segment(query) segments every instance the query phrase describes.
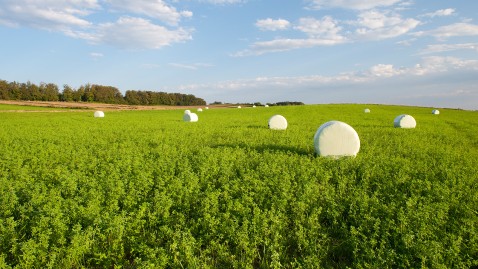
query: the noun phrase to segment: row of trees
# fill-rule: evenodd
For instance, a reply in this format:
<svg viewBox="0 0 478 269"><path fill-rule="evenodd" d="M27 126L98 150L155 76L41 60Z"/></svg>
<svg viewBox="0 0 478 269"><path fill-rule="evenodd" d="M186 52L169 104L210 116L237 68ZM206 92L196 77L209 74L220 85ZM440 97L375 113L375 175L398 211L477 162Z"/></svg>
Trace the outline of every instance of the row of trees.
<svg viewBox="0 0 478 269"><path fill-rule="evenodd" d="M191 105L206 105L206 102L202 99L190 94L172 93L159 92L147 91L141 91L127 90L124 99L128 104L139 105L176 105L182 106Z"/></svg>
<svg viewBox="0 0 478 269"><path fill-rule="evenodd" d="M304 103L303 102L291 101L286 101L282 102L278 102L273 104L269 104L273 106L275 105L278 106L283 106L300 105L304 105Z"/></svg>
<svg viewBox="0 0 478 269"><path fill-rule="evenodd" d="M125 96L115 87L92 84L81 85L78 89L74 89L68 85L64 85L61 93L58 85L51 83L42 83L39 85L30 82L24 83L12 82L8 82L4 80L0 80L0 100L14 100L37 101L56 101L79 102L94 102L114 104L151 105L206 105L205 100L196 97L190 94L173 93L146 91L126 91Z"/></svg>
<svg viewBox="0 0 478 269"><path fill-rule="evenodd" d="M271 106L283 106L300 105L304 105L304 103L303 102L291 101L282 101L284 102L270 103L266 103L266 105ZM259 102L251 103L237 103L235 104L225 103L218 101L214 101L216 102L211 103L211 105L219 105L228 104L233 105L237 105L254 106L252 105L259 106L263 106L263 104Z"/></svg>

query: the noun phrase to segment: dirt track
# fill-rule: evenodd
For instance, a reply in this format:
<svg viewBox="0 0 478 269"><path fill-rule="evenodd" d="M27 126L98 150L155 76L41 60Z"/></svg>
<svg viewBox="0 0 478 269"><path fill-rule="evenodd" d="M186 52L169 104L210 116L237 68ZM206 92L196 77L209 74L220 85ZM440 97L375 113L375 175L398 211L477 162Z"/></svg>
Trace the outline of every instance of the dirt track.
<svg viewBox="0 0 478 269"><path fill-rule="evenodd" d="M4 100L0 100L0 104L20 105L25 106L47 107L52 108L66 108L73 109L96 110L163 110L186 109L193 109L205 106L151 106L129 105L110 104L94 103L72 102L57 102L35 101L20 101ZM219 106L208 106L214 108L222 108L229 107L226 105ZM28 110L28 112L33 112L35 111ZM24 111L27 112L27 110Z"/></svg>

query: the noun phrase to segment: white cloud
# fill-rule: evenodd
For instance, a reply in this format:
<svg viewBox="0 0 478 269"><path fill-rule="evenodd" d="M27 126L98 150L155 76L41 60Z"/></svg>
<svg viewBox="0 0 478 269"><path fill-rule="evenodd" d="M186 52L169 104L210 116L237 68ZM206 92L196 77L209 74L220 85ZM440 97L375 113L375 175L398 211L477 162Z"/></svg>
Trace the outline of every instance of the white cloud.
<svg viewBox="0 0 478 269"><path fill-rule="evenodd" d="M286 51L295 49L308 48L320 46L329 46L362 40L379 40L396 37L406 34L419 25L420 21L413 19L402 19L399 15L389 11L382 12L374 10L360 12L356 21L349 21L345 23L356 28L355 31L348 31L342 33L343 27L338 24L341 23L330 16L325 16L321 19L311 18L313 17L300 18L298 23L292 28L307 35L307 38L283 38L266 41L255 42L246 49L235 54L232 56L242 56L261 55L266 53ZM271 19L268 24L273 24Z"/></svg>
<svg viewBox="0 0 478 269"><path fill-rule="evenodd" d="M365 74L371 77L390 77L402 75L407 75L420 76L437 73L450 71L455 70L478 70L478 60L466 60L454 57L429 56L430 57L423 57L421 63L417 64L412 67L404 68L406 67L396 68L389 64L379 64L371 67L369 71L364 73Z"/></svg>
<svg viewBox="0 0 478 269"><path fill-rule="evenodd" d="M155 49L170 45L174 43L190 40L192 30L186 30L180 27L169 29L146 19L129 16L122 16L114 22L96 24L88 20L87 16L97 12L111 11L110 8L149 17L176 26L181 18L193 16L191 11L178 11L173 7L160 0L153 1L143 0L134 1L116 0L107 0L100 2L96 0L44 0L40 1L24 0L0 0L0 23L10 27L21 26L32 27L52 31L57 31L74 38L82 39L94 44L108 44L116 47L132 49Z"/></svg>
<svg viewBox="0 0 478 269"><path fill-rule="evenodd" d="M378 40L396 37L407 33L419 25L420 21L413 19L402 19L398 14L394 14L388 11L384 12L380 12L375 10L366 11L359 14L357 21L351 23L359 26L360 28L356 29L355 34L358 39L374 40Z"/></svg>
<svg viewBox="0 0 478 269"><path fill-rule="evenodd" d="M446 52L460 50L473 50L477 52L478 52L478 43L464 43L460 44L437 44L429 45L418 54L428 54Z"/></svg>
<svg viewBox="0 0 478 269"><path fill-rule="evenodd" d="M448 25L439 27L433 30L427 31L423 31L415 33L416 36L432 36L438 39L446 39L451 37L460 36L478 36L478 25L467 23L455 23Z"/></svg>
<svg viewBox="0 0 478 269"><path fill-rule="evenodd" d="M442 72L452 70L463 69L478 71L478 60L464 60L459 58L453 57L449 57L431 56L423 58L423 62L420 68L424 72L419 74L427 73Z"/></svg>
<svg viewBox="0 0 478 269"><path fill-rule="evenodd" d="M86 39L93 43L103 44L107 44L122 48L131 49L156 49L179 42L183 42L191 39L190 31L185 30L181 28L174 30L170 30L162 26L154 24L151 21L140 18L128 17L122 17L113 23L105 23L97 26L94 33L85 36L77 35L76 37Z"/></svg>
<svg viewBox="0 0 478 269"><path fill-rule="evenodd" d="M182 17L192 17L192 11L185 11L179 12L174 7L167 4L161 0L152 1L148 0L137 0L133 1L125 0L107 0L106 2L110 4L113 8L118 10L130 12L140 15L145 15L151 18L158 19L168 24L173 25L177 25L181 18Z"/></svg>
<svg viewBox="0 0 478 269"><path fill-rule="evenodd" d="M455 13L455 9L449 8L448 9L444 9L438 10L434 12L428 13L421 15L421 17L432 17L430 18L445 16L449 16L454 14Z"/></svg>
<svg viewBox="0 0 478 269"><path fill-rule="evenodd" d="M478 61L447 57L424 57L420 63L409 67L401 67L397 68L390 64L378 64L363 71L338 74L334 76L323 76L319 75L286 77L259 77L248 79L222 81L215 83L182 85L173 89L177 90L186 91L199 95L207 100L233 102L275 102L288 100L301 101L308 103L319 103L348 102L385 103L433 106L451 104L446 100L437 100L434 95L454 96L458 98L452 102L457 107L472 109L478 109L476 99L478 92L477 88L470 88L464 84L457 83L457 78L471 79L477 81L475 74L478 69Z"/></svg>
<svg viewBox="0 0 478 269"><path fill-rule="evenodd" d="M371 76L380 77L390 77L398 75L402 73L403 71L404 70L396 69L392 66L394 65L388 64L379 64L372 67L371 66L370 72L369 70Z"/></svg>
<svg viewBox="0 0 478 269"><path fill-rule="evenodd" d="M394 5L400 2L402 0L370 0L366 1L352 0L312 0L312 7L317 9L330 8L341 8L348 9L363 10L372 9L378 7L385 7Z"/></svg>
<svg viewBox="0 0 478 269"><path fill-rule="evenodd" d="M398 45L407 46L411 46L413 42L414 42L418 39L414 38L409 39L400 41L397 42Z"/></svg>
<svg viewBox="0 0 478 269"><path fill-rule="evenodd" d="M395 25L400 24L403 20L397 15L390 15L390 12L384 12L384 13L374 10L368 11L360 13L356 22L358 25L366 27L370 29L377 29Z"/></svg>
<svg viewBox="0 0 478 269"><path fill-rule="evenodd" d="M186 85L182 88L196 89L195 88L209 87L223 89L232 89L255 88L265 86L282 85L290 88L294 88L300 85L309 85L313 86L324 85L330 85L340 83L365 83L379 79L386 79L398 76L421 76L457 70L465 70L474 71L478 70L478 60L468 60L452 57L442 57L434 56L422 58L422 62L411 67L404 67L396 68L390 64L378 64L365 71L344 73L333 76L323 76L319 75L288 77L259 77L251 79L247 79L219 82L215 84Z"/></svg>
<svg viewBox="0 0 478 269"><path fill-rule="evenodd" d="M246 0L203 0L200 2L205 2L213 4L220 4L218 5L227 4L233 4L242 3Z"/></svg>
<svg viewBox="0 0 478 269"><path fill-rule="evenodd" d="M402 11L411 9L411 5L412 7L414 4L413 0L409 0L411 1L402 1L397 4L397 7L394 8L396 12L397 11Z"/></svg>
<svg viewBox="0 0 478 269"><path fill-rule="evenodd" d="M276 39L268 41L262 41L253 43L248 49L237 53L232 56L239 56L237 57L255 55L261 55L266 53L275 52L286 51L295 49L308 48L319 46L327 46L341 44L347 42L347 39L343 36L339 34L341 27L337 26L337 22L330 17L328 15L320 20L312 18L303 18L299 20L299 24L293 28L300 31L308 35L308 38L286 39L288 38L280 39Z"/></svg>
<svg viewBox="0 0 478 269"><path fill-rule="evenodd" d="M96 0L67 0L63 1L59 0L41 1L17 0L0 0L0 23L9 26L25 26L50 30L62 31L71 27L89 27L92 23L82 18L100 7Z"/></svg>
<svg viewBox="0 0 478 269"><path fill-rule="evenodd" d="M326 16L321 19L323 20L318 20L314 18L301 18L299 21L299 25L294 28L305 33L312 38L334 40L342 42L344 39L344 37L338 33L343 29L337 24L339 23L330 16Z"/></svg>
<svg viewBox="0 0 478 269"><path fill-rule="evenodd" d="M89 54L91 55L90 56L94 58L100 58L104 56L102 53L93 52Z"/></svg>
<svg viewBox="0 0 478 269"><path fill-rule="evenodd" d="M269 41L257 42L251 45L249 49L242 51L232 55L238 57L256 55L261 55L266 53L286 51L295 49L308 48L319 46L329 46L347 42L345 38L341 40L327 39L317 39L309 38L307 39L277 39Z"/></svg>
<svg viewBox="0 0 478 269"><path fill-rule="evenodd" d="M170 66L183 69L193 70L197 70L200 68L205 67L209 67L213 66L211 64L203 63L184 64L179 63L169 63Z"/></svg>
<svg viewBox="0 0 478 269"><path fill-rule="evenodd" d="M265 31L272 31L283 30L288 29L290 25L289 21L282 19L278 19L276 20L269 18L266 19L258 20L255 24L260 30Z"/></svg>

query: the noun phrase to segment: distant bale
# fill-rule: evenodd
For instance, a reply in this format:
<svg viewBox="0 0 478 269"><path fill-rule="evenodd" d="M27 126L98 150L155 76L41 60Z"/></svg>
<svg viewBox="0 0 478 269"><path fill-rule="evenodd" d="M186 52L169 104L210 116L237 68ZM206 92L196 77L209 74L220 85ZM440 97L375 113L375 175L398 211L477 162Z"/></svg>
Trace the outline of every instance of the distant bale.
<svg viewBox="0 0 478 269"><path fill-rule="evenodd" d="M256 105L251 106L254 108L256 108Z"/></svg>
<svg viewBox="0 0 478 269"><path fill-rule="evenodd" d="M191 114L191 111L190 110L186 110L185 109L184 114Z"/></svg>
<svg viewBox="0 0 478 269"><path fill-rule="evenodd" d="M237 106L237 108L241 108L241 106Z"/></svg>
<svg viewBox="0 0 478 269"><path fill-rule="evenodd" d="M433 114L437 115L440 114L439 110L435 109L432 111L432 115Z"/></svg>
<svg viewBox="0 0 478 269"><path fill-rule="evenodd" d="M269 107L269 105L265 105L264 107Z"/></svg>
<svg viewBox="0 0 478 269"><path fill-rule="evenodd" d="M365 110L364 108L364 113L370 113L371 112L370 109L366 108Z"/></svg>
<svg viewBox="0 0 478 269"><path fill-rule="evenodd" d="M268 125L270 129L277 130L283 130L287 129L287 125L288 125L286 118L281 115L273 115L268 121Z"/></svg>
<svg viewBox="0 0 478 269"><path fill-rule="evenodd" d="M210 107L205 107L206 110L210 109L208 108Z"/></svg>
<svg viewBox="0 0 478 269"><path fill-rule="evenodd" d="M99 118L103 118L105 116L103 111L95 111L94 113L94 117Z"/></svg>
<svg viewBox="0 0 478 269"><path fill-rule="evenodd" d="M183 121L188 122L197 122L198 120L198 115L194 113L190 113L188 114L184 114L183 117Z"/></svg>
<svg viewBox="0 0 478 269"><path fill-rule="evenodd" d="M340 121L329 121L320 126L314 136L314 145L316 153L320 156L326 156L336 158L347 156L356 156L360 148L360 140L356 131L349 125Z"/></svg>
<svg viewBox="0 0 478 269"><path fill-rule="evenodd" d="M198 112L202 112L203 111L202 108L198 108L197 110Z"/></svg>
<svg viewBox="0 0 478 269"><path fill-rule="evenodd" d="M404 114L397 116L394 120L394 127L399 128L414 128L416 127L416 123L415 119L411 116L406 114Z"/></svg>

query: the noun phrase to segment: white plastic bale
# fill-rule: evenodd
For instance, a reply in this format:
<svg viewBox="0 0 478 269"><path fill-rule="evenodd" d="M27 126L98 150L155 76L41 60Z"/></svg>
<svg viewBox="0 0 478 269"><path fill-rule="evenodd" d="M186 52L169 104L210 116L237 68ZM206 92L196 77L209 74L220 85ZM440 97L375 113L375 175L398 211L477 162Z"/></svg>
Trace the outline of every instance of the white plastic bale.
<svg viewBox="0 0 478 269"><path fill-rule="evenodd" d="M190 113L188 114L184 114L183 117L183 121L188 122L197 122L198 120L198 115L195 113Z"/></svg>
<svg viewBox="0 0 478 269"><path fill-rule="evenodd" d="M206 110L210 109L208 108L210 107L205 107Z"/></svg>
<svg viewBox="0 0 478 269"><path fill-rule="evenodd" d="M94 113L94 117L103 118L105 116L103 111L95 111Z"/></svg>
<svg viewBox="0 0 478 269"><path fill-rule="evenodd" d="M364 108L364 113L370 113L371 112L370 109L366 108L365 110Z"/></svg>
<svg viewBox="0 0 478 269"><path fill-rule="evenodd" d="M265 105L264 107L269 107L269 105Z"/></svg>
<svg viewBox="0 0 478 269"><path fill-rule="evenodd" d="M256 108L256 105L251 106L254 108Z"/></svg>
<svg viewBox="0 0 478 269"><path fill-rule="evenodd" d="M184 114L190 114L192 112L190 110L186 110L185 109Z"/></svg>
<svg viewBox="0 0 478 269"><path fill-rule="evenodd" d="M236 108L241 108L241 106L239 106Z"/></svg>
<svg viewBox="0 0 478 269"><path fill-rule="evenodd" d="M202 108L198 108L197 110L198 112L202 112L203 111Z"/></svg>
<svg viewBox="0 0 478 269"><path fill-rule="evenodd" d="M432 111L432 115L433 114L437 115L440 114L439 110L435 109Z"/></svg>
<svg viewBox="0 0 478 269"><path fill-rule="evenodd" d="M273 115L270 119L269 117L268 124L269 128L275 130L286 130L288 125L286 118L281 115Z"/></svg>
<svg viewBox="0 0 478 269"><path fill-rule="evenodd" d="M346 156L356 156L360 149L360 140L356 131L349 125L340 121L330 121L321 125L316 132L314 136L314 145L316 153L320 156L338 158Z"/></svg>
<svg viewBox="0 0 478 269"><path fill-rule="evenodd" d="M415 119L411 116L406 114L404 114L397 116L394 120L394 127L399 128L414 128L416 127L416 123Z"/></svg>

